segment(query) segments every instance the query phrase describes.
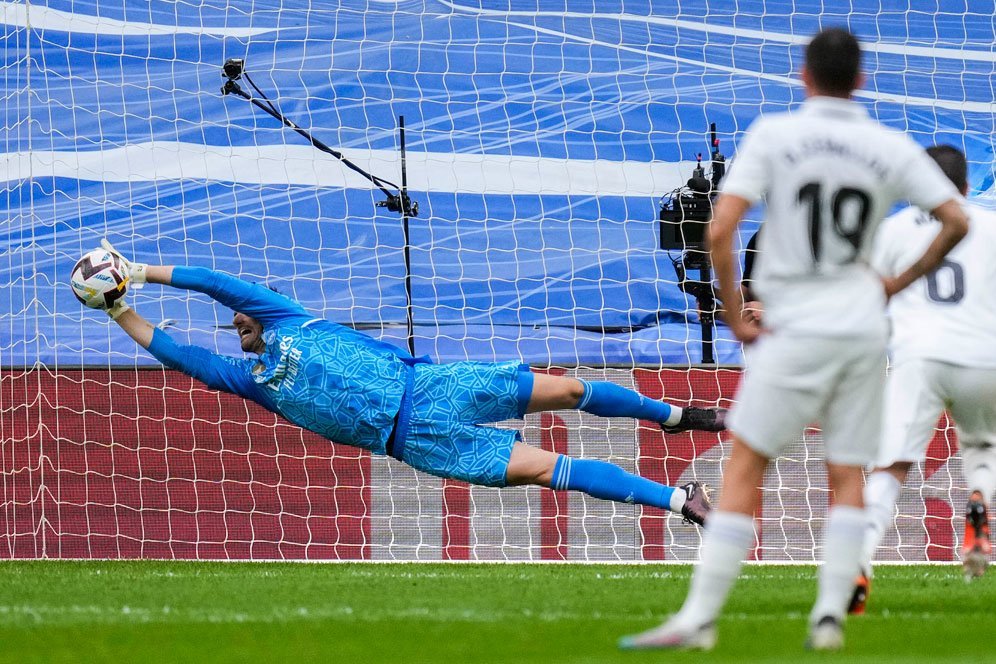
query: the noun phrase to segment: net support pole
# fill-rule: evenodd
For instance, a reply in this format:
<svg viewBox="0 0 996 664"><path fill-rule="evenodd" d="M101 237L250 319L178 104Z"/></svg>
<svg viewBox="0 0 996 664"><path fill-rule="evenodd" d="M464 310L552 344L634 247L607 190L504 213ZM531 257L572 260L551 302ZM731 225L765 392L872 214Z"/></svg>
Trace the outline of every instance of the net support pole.
<svg viewBox="0 0 996 664"><path fill-rule="evenodd" d="M699 314L701 331L702 364L714 364L714 316L715 300L708 297L706 302L700 302L700 310ZM711 267L707 261L699 267L700 281L704 284L712 284L712 279Z"/></svg>
<svg viewBox="0 0 996 664"><path fill-rule="evenodd" d="M686 283L685 270L698 270L698 280L687 285L682 289L694 296L697 304L701 334L701 364L715 364L714 349L714 334L716 299L712 285L712 271L708 252L704 248L696 247L687 250L680 264L681 268L680 277L682 283Z"/></svg>
<svg viewBox="0 0 996 664"><path fill-rule="evenodd" d="M408 349L411 355L415 357L415 343L412 286L411 249L409 221L410 217L409 210L407 184L406 153L405 124L404 115L399 115L399 135L401 162L401 207L404 244L405 284L407 323L407 337Z"/></svg>

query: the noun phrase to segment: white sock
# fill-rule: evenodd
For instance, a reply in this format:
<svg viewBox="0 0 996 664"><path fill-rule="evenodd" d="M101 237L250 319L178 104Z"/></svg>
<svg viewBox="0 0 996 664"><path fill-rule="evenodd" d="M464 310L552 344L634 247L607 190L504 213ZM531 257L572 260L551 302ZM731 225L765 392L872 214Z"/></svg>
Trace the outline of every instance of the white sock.
<svg viewBox="0 0 996 664"><path fill-rule="evenodd" d="M670 413L668 417L663 424L669 426L673 426L678 424L680 420L683 413L683 409L679 407L669 403L671 409Z"/></svg>
<svg viewBox="0 0 996 664"><path fill-rule="evenodd" d="M683 489L676 487L672 493L669 502L670 511L676 513L680 513L681 508L684 506L687 497Z"/></svg>
<svg viewBox="0 0 996 664"><path fill-rule="evenodd" d="M984 500L988 504L996 487L996 450L974 446L964 445L962 450L963 462L963 469L969 488L971 492L978 491L982 493Z"/></svg>
<svg viewBox="0 0 996 664"><path fill-rule="evenodd" d="M702 545L700 551L701 561L694 572L690 590L683 606L674 619L678 622L697 627L714 621L724 605L729 592L738 576L742 563L755 539L753 519L746 515L730 512L713 511L706 522Z"/></svg>
<svg viewBox="0 0 996 664"><path fill-rule="evenodd" d="M876 471L871 474L864 489L864 497L866 522L861 560L861 565L863 569L870 571L875 552L886 532L892 524L895 516L895 508L901 489L901 485L897 478L890 473L882 471Z"/></svg>
<svg viewBox="0 0 996 664"><path fill-rule="evenodd" d="M859 559L861 555L866 521L864 509L848 506L835 506L830 509L827 524L824 547L824 563L819 571L818 596L809 620L814 623L827 615L843 620L850 599L853 593L854 582L859 570Z"/></svg>

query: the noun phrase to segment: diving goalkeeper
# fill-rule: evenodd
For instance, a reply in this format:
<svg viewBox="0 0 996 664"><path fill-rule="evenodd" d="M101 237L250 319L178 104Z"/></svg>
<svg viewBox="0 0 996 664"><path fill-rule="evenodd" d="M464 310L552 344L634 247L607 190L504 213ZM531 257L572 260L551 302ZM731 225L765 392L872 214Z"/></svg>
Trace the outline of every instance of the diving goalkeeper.
<svg viewBox="0 0 996 664"><path fill-rule="evenodd" d="M668 434L689 430L723 431L725 409L683 408L652 400L615 384L536 374L518 362L491 363L465 362L435 364L347 327L311 316L299 303L266 287L206 268L138 264L126 260L104 240L104 247L122 259L131 284L156 283L203 293L235 311L233 321L243 351L256 354L258 359L226 357L196 346L176 344L166 332L153 326L119 298L106 312L133 339L166 366L191 376L211 387L249 399L295 424L334 441L390 456L431 475L487 486L534 484L559 490L578 490L598 498L653 506L681 514L687 520L702 525L711 507L698 481L673 488L642 478L604 461L575 459L523 444L518 431L480 426L541 411L576 408L599 416L637 418L658 422Z"/></svg>

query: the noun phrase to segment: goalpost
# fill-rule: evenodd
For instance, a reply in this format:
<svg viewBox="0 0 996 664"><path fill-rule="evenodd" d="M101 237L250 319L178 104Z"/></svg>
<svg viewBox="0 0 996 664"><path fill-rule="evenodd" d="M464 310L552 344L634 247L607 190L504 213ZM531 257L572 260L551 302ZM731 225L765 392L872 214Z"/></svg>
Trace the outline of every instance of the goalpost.
<svg viewBox="0 0 996 664"><path fill-rule="evenodd" d="M0 2L4 47L4 238L0 267L8 285L0 310L0 558L42 557L440 560L696 561L700 532L661 512L534 488L485 489L440 480L309 434L240 399L213 392L157 364L100 314L80 308L67 287L68 270L103 237L143 262L205 266L276 286L316 314L405 347L409 280L415 351L439 361L520 359L549 372L619 383L682 404L729 406L743 359L725 327L716 328L715 364L704 364L696 301L682 292L670 256L659 247L659 198L687 181L713 121L727 157L754 116L786 109L803 98L794 76L805 39L822 24L849 24L866 43L869 84L860 96L878 118L926 143L947 142L967 151L977 196L991 197L993 26L979 6L954 14L872 2L837 13L798 0L777 11L759 0L743 0L718 9L705 2L622 0L609 9L589 1L511 0L500 5L465 0L342 2L326 8L295 0L220 9L207 4L100 0L91 4ZM562 412L527 417L525 441L574 456L607 459L655 480L677 484L694 478L716 487L729 446L716 434L667 435L647 424ZM828 498L817 430L812 430L768 471L754 559L769 561L817 560ZM898 520L879 552L880 560L952 560L965 497L953 429L941 421L921 478L911 478L900 499ZM221 94L221 64L239 57L281 113L372 174L400 184L397 116L407 119L407 184L421 211L410 222L410 244L398 215L376 205L383 196L368 180L241 100ZM238 355L229 312L198 295L152 286L130 294L133 306L182 342Z"/></svg>

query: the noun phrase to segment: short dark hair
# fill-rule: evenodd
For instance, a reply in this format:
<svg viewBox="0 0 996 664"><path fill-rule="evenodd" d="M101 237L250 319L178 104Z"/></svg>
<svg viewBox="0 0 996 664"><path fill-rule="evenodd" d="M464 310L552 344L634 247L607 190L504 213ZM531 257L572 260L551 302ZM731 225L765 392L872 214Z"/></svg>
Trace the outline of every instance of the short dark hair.
<svg viewBox="0 0 996 664"><path fill-rule="evenodd" d="M805 51L805 66L815 86L821 91L833 95L848 96L857 86L861 63L861 50L858 40L845 28L827 28L818 33L810 42Z"/></svg>
<svg viewBox="0 0 996 664"><path fill-rule="evenodd" d="M967 189L967 161L963 152L954 146L948 145L935 145L926 150L927 154L935 161L944 173L961 192Z"/></svg>

